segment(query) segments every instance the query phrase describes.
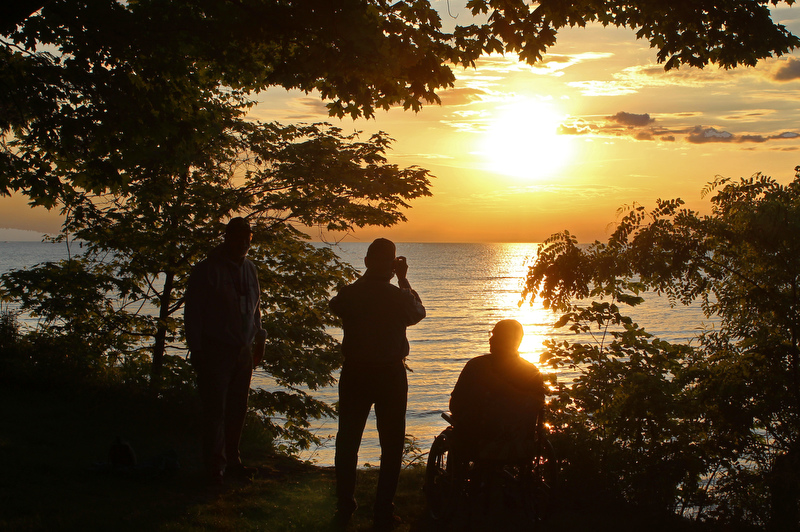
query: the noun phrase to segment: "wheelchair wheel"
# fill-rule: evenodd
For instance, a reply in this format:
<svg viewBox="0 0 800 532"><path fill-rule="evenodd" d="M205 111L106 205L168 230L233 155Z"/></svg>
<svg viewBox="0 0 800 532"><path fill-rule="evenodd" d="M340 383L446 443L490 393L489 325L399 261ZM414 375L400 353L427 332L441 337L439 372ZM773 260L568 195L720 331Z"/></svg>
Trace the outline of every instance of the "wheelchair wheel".
<svg viewBox="0 0 800 532"><path fill-rule="evenodd" d="M545 438L541 443L541 448L539 456L535 458L531 464L530 470L525 472L523 480L525 498L524 509L528 521L534 523L540 522L548 518L552 513L555 501L555 493L558 474L558 465L553 447L550 441Z"/></svg>
<svg viewBox="0 0 800 532"><path fill-rule="evenodd" d="M458 481L455 474L455 468L451 461L452 427L448 427L440 435L435 438L430 450L427 463L424 490L429 513L432 518L437 521L445 521L452 517L458 498Z"/></svg>

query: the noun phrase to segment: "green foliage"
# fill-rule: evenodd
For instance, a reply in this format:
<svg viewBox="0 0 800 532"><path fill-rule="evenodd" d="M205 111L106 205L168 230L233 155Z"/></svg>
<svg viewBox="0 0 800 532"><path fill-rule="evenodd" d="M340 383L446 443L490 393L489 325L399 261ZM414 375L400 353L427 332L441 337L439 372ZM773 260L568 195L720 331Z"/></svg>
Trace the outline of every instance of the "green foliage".
<svg viewBox="0 0 800 532"><path fill-rule="evenodd" d="M572 384L559 383L549 407L560 450L572 465L567 471L568 482L588 482L587 488L609 490L620 494L630 501L656 511L678 511L678 505L690 502L698 486L700 473L704 470L704 449L696 443L704 430L689 397L682 393L680 377L680 361L691 352L688 347L669 344L654 338L622 314L616 304L594 302L586 308L573 310L562 318L562 323L582 333L587 341L549 342L546 360L555 367L567 367L580 372Z"/></svg>
<svg viewBox="0 0 800 532"><path fill-rule="evenodd" d="M262 294L263 324L269 335L262 367L284 391L256 393L252 403L278 439L289 440L288 450L304 449L317 440L308 433L308 419L333 414L331 408L302 391L332 384L332 373L341 363L338 345L326 331L337 324L326 306L330 291L352 279L353 271L328 248L311 245L293 223L348 230L368 224L391 225L405 217L400 209L408 206L407 200L429 193L427 171L387 164L384 155L390 140L380 133L363 142L328 125L282 126L275 124L240 123L228 133L232 139L212 168L192 168L182 175L157 174L144 181L135 181L113 193L74 192L64 198L65 232L83 242L83 254L57 264L48 264L4 275L3 284L9 295L18 299L23 310L41 318L42 329L55 339L84 347L85 356L119 369L128 381L147 381L145 367L152 360L151 382L161 387L188 386L193 379L175 349L181 349L183 337L181 311L189 269L213 247L228 217L237 212L248 215L254 228L254 244L250 254L258 266Z"/></svg>
<svg viewBox="0 0 800 532"><path fill-rule="evenodd" d="M196 30L199 24L229 24L244 17L238 7L216 10L213 5L97 2L85 6L55 1L13 33L4 47L4 83L12 89L6 116L2 172L4 183L46 206L59 205L66 217L63 237L84 240L88 249L80 258L7 275L3 283L11 296L18 298L24 310L42 318L43 335L84 348L84 357L118 368L130 379L144 378L143 367L151 359L153 379L191 382L185 368L167 350L182 340L180 313L188 271L214 244L228 215L246 213L257 229L253 255L261 267L265 326L272 336L263 365L284 387L326 385L339 362L335 343L324 331L334 323L324 304L330 289L349 279L350 270L329 251L309 247L292 223L346 231L369 224L391 225L403 219L408 200L430 193L427 170L387 165L384 154L391 140L382 132L364 142L327 125L287 126L246 122L242 117L247 105L241 87L251 90L275 84L260 77L275 74L267 62L250 72L258 62L234 63L234 42L221 47ZM271 401L255 401L264 414L285 413L291 425L328 411L299 390ZM267 42L235 50L253 60L273 52ZM61 54L34 53L34 47L57 46ZM245 39L247 32L265 29L245 26L234 40ZM288 87L298 86L293 74L284 73ZM206 19L202 9L215 11L215 22ZM153 31L144 36L139 29L146 25ZM319 38L303 27L304 37ZM289 436L303 441L296 429ZM324 38L316 46L331 46Z"/></svg>
<svg viewBox="0 0 800 532"><path fill-rule="evenodd" d="M404 443L402 464L404 468L416 468L423 469L427 459L428 453L423 451L417 438L410 434L406 434L404 438Z"/></svg>
<svg viewBox="0 0 800 532"><path fill-rule="evenodd" d="M560 386L554 406L556 427L574 470L614 485L626 499L673 512L693 512L698 518L713 517L724 521L762 524L779 519L786 508L772 504L778 493L796 503L800 494L790 483L775 483L776 461L796 457L800 441L799 317L800 291L800 166L794 180L785 186L761 174L742 180L718 179L703 191L711 196L712 214L703 216L685 208L681 200L659 201L651 212L638 205L627 207L609 242L580 246L570 233L555 235L543 244L527 278L526 296L541 298L549 307L564 313L557 325L581 334L575 342L550 343L547 358L555 367L567 366L580 372L574 383ZM623 314L617 304L637 305L646 290L665 295L675 304L698 302L715 326L699 333L696 343L675 346L651 337Z"/></svg>
<svg viewBox="0 0 800 532"><path fill-rule="evenodd" d="M651 47L657 50L657 60L669 69L685 65L702 68L710 63L729 68L742 64L753 66L759 59L787 53L798 46L799 40L783 26L772 21L769 6L779 4L779 0L756 0L744 2L732 0L682 0L669 2L581 0L573 1L547 0L531 3L520 0L469 0L466 5L474 15L483 14L489 18L485 24L457 27L454 34L457 48L485 52L515 52L528 63L539 61L546 50L556 43L558 30L565 27L583 27L588 23L593 22L636 30L636 38L648 40ZM792 6L794 0L785 2Z"/></svg>
<svg viewBox="0 0 800 532"><path fill-rule="evenodd" d="M34 201L52 208L60 190L77 185L98 192L138 178L130 169L152 167L154 155L161 155L160 165L186 166L185 151L216 143L221 123L237 118L248 105L248 95L272 87L319 92L332 116L373 117L375 110L398 105L417 111L425 103L439 103L437 91L454 85L453 65L472 65L483 53L519 53L521 60L534 64L556 40L559 29L593 22L633 28L639 38L647 39L666 68L718 64L727 68L786 53L798 46L798 38L771 19L768 7L777 0L681 2L620 1L543 1L532 5L522 0L472 0L466 4L474 19L446 34L438 14L427 0L410 0L397 2L305 0L291 3L257 0L231 1L97 1L51 0L32 16L21 10L17 26L4 24L0 48L0 84L6 97L0 100L0 129L4 141L0 166L0 192L22 191ZM59 174L62 167L75 167L76 171Z"/></svg>
<svg viewBox="0 0 800 532"><path fill-rule="evenodd" d="M0 312L0 374L7 375L21 373L20 369L24 362L24 354L21 348L21 341L20 326L14 313L7 309L2 309Z"/></svg>
<svg viewBox="0 0 800 532"><path fill-rule="evenodd" d="M309 445L308 419L332 412L302 390L332 384L332 372L340 363L337 344L325 331L336 324L325 303L331 290L351 279L354 270L339 261L331 250L312 247L297 226L347 232L366 225L389 226L403 220L411 199L430 194L429 172L417 167L401 168L385 160L392 139L380 132L365 140L327 124L289 125L245 120L251 94L272 85L319 91L344 113L371 115L374 107L434 97L431 89L452 82L449 67L430 63L440 49L424 44L436 31L431 9L362 9L365 5L310 1L287 5L258 2L75 2L55 0L8 33L0 43L0 81L9 96L1 102L0 192L21 191L35 204L59 208L65 217L61 240L84 243L81 256L4 276L4 291L19 302L22 310L40 318L39 337L53 344L74 346L89 373L106 367L130 383L149 384L160 390L191 385L192 377L182 356L182 304L189 271L216 244L228 217L247 215L256 235L251 255L259 266L265 327L271 336L262 366L285 392L258 395L253 404L270 430L301 448ZM432 64L420 71L419 62Z"/></svg>
<svg viewBox="0 0 800 532"><path fill-rule="evenodd" d="M798 45L797 38L771 19L768 7L778 0L682 2L541 1L532 5L522 0L471 0L466 4L474 19L456 27L452 34L443 31L440 17L427 0L406 0L398 2L305 0L291 3L258 0L232 1L173 1L166 4L152 0L76 2L72 0L52 0L16 13L18 24L2 25L6 65L0 78L13 96L3 110L12 122L32 120L28 113L70 105L73 124L82 127L92 121L92 111L79 105L90 98L114 114L103 117L124 119L104 126L111 134L115 124L129 130L132 124L114 110L119 103L140 109L140 121L156 127L147 140L150 147L169 147L154 140L169 128L181 129L181 121L166 122L164 112L177 118L201 96L225 86L233 98L241 98L245 92L263 90L271 86L319 92L333 116L372 116L375 110L397 105L417 111L425 103L439 103L436 91L453 85L452 65L471 65L483 54L517 52L525 62L534 63L555 43L559 29L593 22L630 28L657 50L657 58L668 68L715 63L727 68L786 53ZM59 49L62 55L17 53L14 49L45 49L49 44ZM164 90L174 97L171 107L162 107L153 96ZM94 169L86 162L87 175L101 170L107 161L98 159ZM38 134L51 135L56 131L44 128ZM122 93L115 89L123 82L126 86ZM113 141L120 150L133 151ZM189 76L195 83L182 83Z"/></svg>
<svg viewBox="0 0 800 532"><path fill-rule="evenodd" d="M274 87L319 93L332 116L369 117L396 104L412 110L440 101L436 91L454 85L453 65L471 65L486 51L519 52L522 59L534 63L554 41L559 28L593 21L631 27L653 44L665 66L718 64L729 67L789 51L798 40L770 19L766 1L665 4L649 2L541 2L532 8L524 1L469 1L468 9L489 19L444 33L439 16L427 0L371 1L155 0L25 2L0 32L0 194L23 193L32 204L60 209L65 217L63 239L87 243L81 257L4 276L3 290L20 301L23 310L41 318L35 340L76 356L87 372L104 368L129 381L148 382L160 389L190 385L187 365L169 349L182 344L180 312L188 271L217 239L227 217L245 214L257 228L253 255L260 267L266 327L271 338L262 366L287 393L259 396L254 404L271 430L303 447L314 441L307 433L307 418L330 413L302 390L328 385L339 362L335 343L324 330L335 324L324 303L330 290L348 280L353 272L329 251L308 246L299 226L347 232L368 225L390 226L402 220L411 200L429 194L429 172L418 167L400 168L385 161L392 140L382 132L364 141L327 124L298 125L265 124L244 118L256 93ZM594 290L633 301L637 298L608 283ZM594 274L583 270L563 287L581 288ZM609 272L618 267L608 253L600 253ZM552 306L564 305L554 284ZM141 370L151 361L150 377ZM569 258L581 264L580 253Z"/></svg>

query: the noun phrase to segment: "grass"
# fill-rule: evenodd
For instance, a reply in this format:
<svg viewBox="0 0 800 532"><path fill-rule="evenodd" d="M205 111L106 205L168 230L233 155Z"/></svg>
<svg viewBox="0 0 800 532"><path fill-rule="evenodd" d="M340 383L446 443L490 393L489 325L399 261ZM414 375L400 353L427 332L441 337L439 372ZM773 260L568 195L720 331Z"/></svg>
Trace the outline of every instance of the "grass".
<svg viewBox="0 0 800 532"><path fill-rule="evenodd" d="M246 431L242 449L247 463L257 467L259 473L252 483L231 483L220 489L207 486L201 471L197 404L171 405L147 397L123 396L108 388L42 390L5 384L0 392L0 530L21 531L56 530L175 531L216 530L325 531L335 507L333 470L273 455L252 430ZM421 470L405 470L396 503L413 515L424 515ZM358 498L362 505L354 517L352 530L367 530L371 525L370 509L378 470L365 470L360 474ZM108 466L108 449L118 436L129 442L136 452L138 468L113 471ZM180 467L171 470L158 467L165 456L176 455Z"/></svg>
<svg viewBox="0 0 800 532"><path fill-rule="evenodd" d="M110 388L51 388L44 390L5 383L0 392L0 530L153 531L326 531L335 507L333 470L270 454L268 446L253 430L246 430L242 453L248 465L257 466L259 473L252 483L231 483L222 488L209 488L201 474L197 403L174 404L144 396L122 394ZM578 500L565 495L552 519L541 528L543 532L581 530L624 532L630 530L696 530L684 524L669 523L588 499ZM395 501L398 512L407 522L398 531L424 532L437 530L426 514L422 490L423 468L404 469ZM348 531L369 531L377 469L361 470L357 495L360 505ZM118 435L129 442L136 452L140 467L131 471L108 471L108 449ZM169 453L177 456L179 467L173 469L156 467Z"/></svg>

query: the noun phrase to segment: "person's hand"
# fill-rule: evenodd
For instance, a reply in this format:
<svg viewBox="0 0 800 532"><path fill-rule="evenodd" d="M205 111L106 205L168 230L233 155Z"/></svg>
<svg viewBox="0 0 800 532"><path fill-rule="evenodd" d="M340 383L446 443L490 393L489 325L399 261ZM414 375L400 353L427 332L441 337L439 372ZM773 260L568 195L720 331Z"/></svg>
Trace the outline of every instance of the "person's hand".
<svg viewBox="0 0 800 532"><path fill-rule="evenodd" d="M398 280L406 278L408 267L405 256L397 256L394 261L394 271L398 279Z"/></svg>
<svg viewBox="0 0 800 532"><path fill-rule="evenodd" d="M266 331L262 329L258 331L255 340L252 353L253 359L253 367L255 370L263 358L265 350L266 335Z"/></svg>

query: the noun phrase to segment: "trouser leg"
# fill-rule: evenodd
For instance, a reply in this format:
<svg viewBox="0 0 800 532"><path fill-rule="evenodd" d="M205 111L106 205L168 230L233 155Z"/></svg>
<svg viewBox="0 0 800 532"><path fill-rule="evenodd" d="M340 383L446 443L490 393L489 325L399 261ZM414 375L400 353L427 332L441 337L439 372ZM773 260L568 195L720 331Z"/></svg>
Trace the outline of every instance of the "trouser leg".
<svg viewBox="0 0 800 532"><path fill-rule="evenodd" d="M382 385L376 396L375 407L377 427L381 449L380 469L374 511L376 519L380 520L391 516L393 512L393 501L397 486L402 463L402 457L405 439L405 420L407 405L407 396L408 388L406 370L401 364L396 367L389 368L384 378L380 379Z"/></svg>
<svg viewBox="0 0 800 532"><path fill-rule="evenodd" d="M202 432L204 464L208 473L213 474L224 471L227 462L238 463L239 457L238 446L246 413L250 379L252 374L252 363L246 349L217 347L202 353L196 363L198 392L200 396L203 413L203 423Z"/></svg>
<svg viewBox="0 0 800 532"><path fill-rule="evenodd" d="M339 424L336 438L335 461L337 504L340 511L345 512L352 512L356 507L355 497L356 473L359 447L372 402L357 375L350 374L347 370L343 370L339 381Z"/></svg>
<svg viewBox="0 0 800 532"><path fill-rule="evenodd" d="M225 452L227 465L241 464L239 448L242 432L246 416L252 371L252 363L249 347L245 347L239 354L238 358L233 366L229 381L225 406Z"/></svg>
<svg viewBox="0 0 800 532"><path fill-rule="evenodd" d="M197 383L202 409L202 440L204 465L207 472L212 474L223 471L225 466L225 407L227 392L226 379L221 374L219 364L214 364L212 360L204 360L197 363Z"/></svg>

